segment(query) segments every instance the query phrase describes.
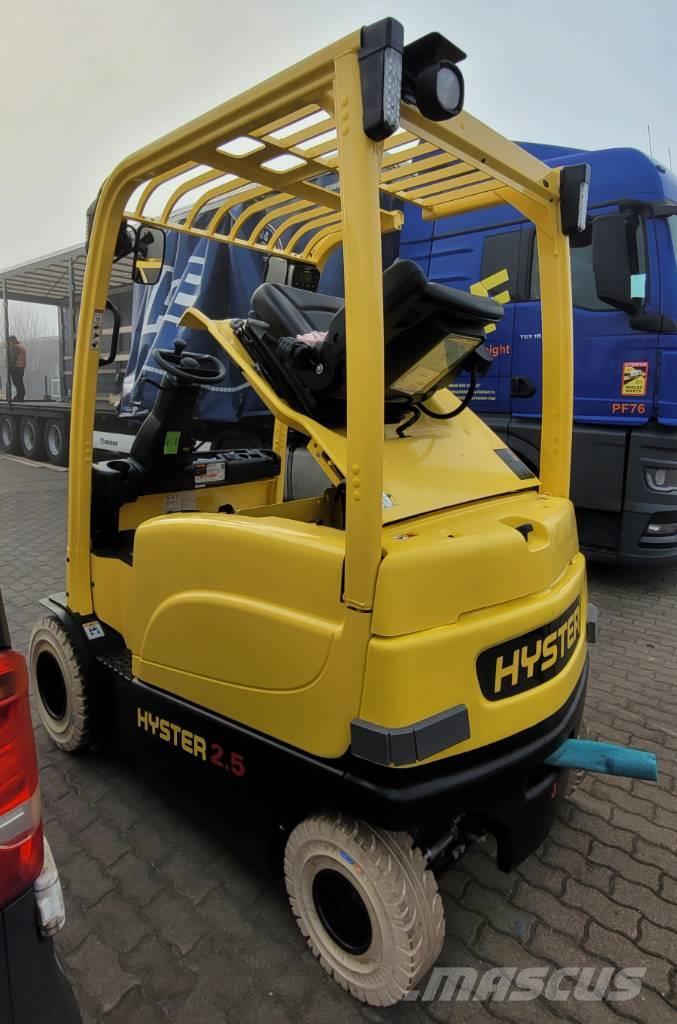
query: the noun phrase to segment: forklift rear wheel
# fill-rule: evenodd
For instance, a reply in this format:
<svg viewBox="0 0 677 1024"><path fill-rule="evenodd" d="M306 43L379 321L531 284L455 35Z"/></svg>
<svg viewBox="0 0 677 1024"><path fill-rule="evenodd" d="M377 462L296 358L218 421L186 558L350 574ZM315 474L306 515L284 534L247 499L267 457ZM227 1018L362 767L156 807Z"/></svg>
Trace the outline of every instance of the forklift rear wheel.
<svg viewBox="0 0 677 1024"><path fill-rule="evenodd" d="M11 416L3 415L0 418L0 453L5 453L9 454L16 453L18 446L18 433L15 419Z"/></svg>
<svg viewBox="0 0 677 1024"><path fill-rule="evenodd" d="M327 973L355 997L371 1005L391 1006L406 996L438 958L444 938L444 911L435 878L409 833L380 830L359 820L339 815L317 814L302 821L289 836L285 854L285 879L291 907L307 943Z"/></svg>
<svg viewBox="0 0 677 1024"><path fill-rule="evenodd" d="M34 627L30 641L29 658L30 673L40 718L52 742L61 750L72 752L88 747L90 739L90 718L88 685L84 668L66 631L56 618L48 615L39 620Z"/></svg>
<svg viewBox="0 0 677 1024"><path fill-rule="evenodd" d="M20 422L19 435L20 447L23 455L27 458L35 460L41 460L44 452L44 435L43 424L37 417L29 416L23 416Z"/></svg>

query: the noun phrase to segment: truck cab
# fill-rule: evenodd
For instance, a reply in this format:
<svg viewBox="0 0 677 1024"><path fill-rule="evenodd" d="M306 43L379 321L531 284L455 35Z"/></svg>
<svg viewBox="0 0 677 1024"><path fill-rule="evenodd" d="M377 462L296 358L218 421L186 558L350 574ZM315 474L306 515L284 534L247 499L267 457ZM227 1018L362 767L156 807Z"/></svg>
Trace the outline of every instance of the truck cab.
<svg viewBox="0 0 677 1024"><path fill-rule="evenodd" d="M595 151L522 143L523 148L550 166L591 165L589 228L571 243L571 261L574 316L574 431L571 496L576 506L581 546L596 559L634 565L677 561L677 175L634 148ZM399 257L416 260L434 282L493 296L505 303L505 317L486 338L494 363L475 391L473 407L535 471L539 463L541 400L541 331L538 257L533 227L511 208L502 206L425 222L417 211L408 211L401 237ZM604 247L602 236L612 214L623 219L627 253ZM604 280L625 278L626 299L610 296L600 277L600 262ZM467 388L467 374L452 386L460 396Z"/></svg>

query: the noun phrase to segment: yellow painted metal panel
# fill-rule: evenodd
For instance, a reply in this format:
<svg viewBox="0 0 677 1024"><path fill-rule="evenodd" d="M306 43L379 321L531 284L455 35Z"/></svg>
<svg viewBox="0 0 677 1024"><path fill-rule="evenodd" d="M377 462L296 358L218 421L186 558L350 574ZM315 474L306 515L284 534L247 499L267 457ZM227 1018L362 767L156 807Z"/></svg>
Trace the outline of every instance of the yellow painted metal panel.
<svg viewBox="0 0 677 1024"><path fill-rule="evenodd" d="M142 679L227 717L237 720L322 756L340 756L349 745L349 722L358 712L369 632L369 617L350 611L340 600L346 536L339 530L282 519L189 514L152 519L137 530L134 555L134 578L128 597L130 608L127 643L133 655L133 671Z"/></svg>
<svg viewBox="0 0 677 1024"><path fill-rule="evenodd" d="M383 460L384 365L382 267L378 185L382 147L367 138L363 131L360 74L357 60L352 54L337 59L335 75L335 106L338 129L343 227L344 284L346 300L347 416L348 426L346 460L346 532L345 600L352 608L367 609L372 605L380 554L381 507ZM365 382L369 382L369 400L364 400Z"/></svg>
<svg viewBox="0 0 677 1024"><path fill-rule="evenodd" d="M438 754L430 760L462 754L498 741L543 721L565 704L580 678L586 655L585 628L582 633L570 661L553 679L530 690L495 701L488 701L482 694L476 671L476 659L479 653L497 644L552 622L580 596L581 602L581 621L585 624L587 613L584 558L577 554L566 572L546 591L476 611L462 617L454 624L398 637L373 638L369 646L364 693L359 716L370 722L392 728L408 725L459 704L465 704L468 710L471 736L468 740ZM472 585L472 579L465 578L462 585Z"/></svg>
<svg viewBox="0 0 677 1024"><path fill-rule="evenodd" d="M467 613L546 591L562 575L577 553L576 525L570 502L527 491L513 496L490 499L389 525L383 533L384 558L379 573L372 624L373 634L395 636L453 623ZM531 531L526 538L516 528L529 523Z"/></svg>

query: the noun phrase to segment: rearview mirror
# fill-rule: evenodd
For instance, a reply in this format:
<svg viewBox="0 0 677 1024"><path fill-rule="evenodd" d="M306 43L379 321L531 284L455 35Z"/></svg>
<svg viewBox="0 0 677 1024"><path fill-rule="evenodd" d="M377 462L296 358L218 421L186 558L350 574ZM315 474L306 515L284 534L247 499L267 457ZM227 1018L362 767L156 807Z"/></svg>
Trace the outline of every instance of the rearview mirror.
<svg viewBox="0 0 677 1024"><path fill-rule="evenodd" d="M592 223L592 255L593 269L597 293L601 300L618 309L634 313L644 304L644 276L636 273L636 245L634 224L631 219L621 214L611 214L596 217Z"/></svg>
<svg viewBox="0 0 677 1024"><path fill-rule="evenodd" d="M160 229L140 224L136 230L136 239L134 249L134 255L132 276L134 283L146 285L154 285L160 278L163 265L165 246L165 233Z"/></svg>

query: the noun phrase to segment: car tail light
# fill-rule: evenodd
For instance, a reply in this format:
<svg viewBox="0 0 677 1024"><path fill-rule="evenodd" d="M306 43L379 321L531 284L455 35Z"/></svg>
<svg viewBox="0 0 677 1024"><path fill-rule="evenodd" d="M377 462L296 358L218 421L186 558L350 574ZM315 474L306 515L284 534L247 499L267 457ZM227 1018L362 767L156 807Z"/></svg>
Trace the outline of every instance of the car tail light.
<svg viewBox="0 0 677 1024"><path fill-rule="evenodd" d="M24 658L15 652L0 649L0 908L25 891L40 874L44 859L38 767L29 704L27 671Z"/></svg>

